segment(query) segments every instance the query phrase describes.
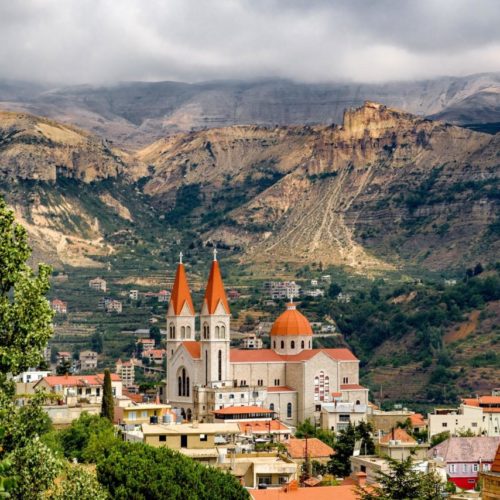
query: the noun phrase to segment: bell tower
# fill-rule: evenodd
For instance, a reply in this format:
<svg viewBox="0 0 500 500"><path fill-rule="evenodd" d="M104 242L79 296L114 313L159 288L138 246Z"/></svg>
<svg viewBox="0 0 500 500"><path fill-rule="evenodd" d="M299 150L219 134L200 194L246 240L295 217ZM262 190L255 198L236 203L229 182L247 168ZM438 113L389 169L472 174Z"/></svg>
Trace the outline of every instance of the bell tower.
<svg viewBox="0 0 500 500"><path fill-rule="evenodd" d="M230 362L229 358L230 344L230 311L225 292L217 257L217 250L214 249L212 264L207 284L202 308L200 316L200 334L202 366L201 380L206 384L217 382L228 382L230 375Z"/></svg>
<svg viewBox="0 0 500 500"><path fill-rule="evenodd" d="M182 251L179 255L179 261L166 317L167 321L167 339L166 343L167 355L167 364L178 347L183 341L195 339L195 313L186 275L185 268L182 259Z"/></svg>

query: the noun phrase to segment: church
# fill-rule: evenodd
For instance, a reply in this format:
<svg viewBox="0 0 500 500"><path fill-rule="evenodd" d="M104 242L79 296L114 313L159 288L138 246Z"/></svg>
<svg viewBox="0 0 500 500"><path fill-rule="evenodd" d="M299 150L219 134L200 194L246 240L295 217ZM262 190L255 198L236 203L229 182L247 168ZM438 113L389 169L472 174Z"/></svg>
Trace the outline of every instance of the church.
<svg viewBox="0 0 500 500"><path fill-rule="evenodd" d="M182 258L178 265L167 313L166 345L167 353L167 375L166 400L174 408L178 408L186 420L213 421L214 412L232 407L259 407L274 412L276 417L289 425L296 425L307 418L318 421L322 405L326 403L345 402L366 405L368 401L368 390L359 384L359 361L350 350L345 348L325 349L313 349L313 331L307 318L297 310L297 305L291 301L274 323L270 331L271 349L246 349L230 347L230 322L231 314L215 250L199 318L200 330L198 336L195 330L195 311Z"/></svg>

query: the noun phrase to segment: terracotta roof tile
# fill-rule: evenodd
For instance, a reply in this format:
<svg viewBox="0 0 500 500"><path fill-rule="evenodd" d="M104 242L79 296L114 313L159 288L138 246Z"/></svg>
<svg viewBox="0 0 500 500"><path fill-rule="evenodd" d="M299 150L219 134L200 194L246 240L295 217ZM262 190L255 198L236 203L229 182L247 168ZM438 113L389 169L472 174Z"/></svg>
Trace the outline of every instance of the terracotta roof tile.
<svg viewBox="0 0 500 500"><path fill-rule="evenodd" d="M267 421L257 421L239 422L238 425L242 433L250 433L265 434L270 432L288 431L292 430L287 426L278 420L269 420Z"/></svg>
<svg viewBox="0 0 500 500"><path fill-rule="evenodd" d="M82 386L93 385L95 386L102 385L104 380L104 374L97 374L95 375L72 375L50 376L45 377L39 381L41 382L43 380L49 385L53 387L58 385L66 387L71 386ZM111 376L111 381L122 381L118 375L113 373Z"/></svg>
<svg viewBox="0 0 500 500"><path fill-rule="evenodd" d="M195 313L191 296L188 284L184 265L180 262L178 265L174 283L171 294L170 301L176 315L180 314L185 304L187 304L191 314L194 315Z"/></svg>
<svg viewBox="0 0 500 500"><path fill-rule="evenodd" d="M230 313L229 305L227 300L218 262L217 260L213 260L207 284L205 294L204 301L207 305L209 315L214 313L221 302L227 315Z"/></svg>
<svg viewBox="0 0 500 500"><path fill-rule="evenodd" d="M231 415L236 414L246 414L255 413L270 414L274 413L273 411L268 409L257 406L231 406L233 407L228 407L221 409L213 410L213 414Z"/></svg>
<svg viewBox="0 0 500 500"><path fill-rule="evenodd" d="M296 390L288 386L269 386L271 387L267 387L267 392L296 392Z"/></svg>
<svg viewBox="0 0 500 500"><path fill-rule="evenodd" d="M426 425L423 415L419 413L416 413L409 416L410 421L412 425L412 427L422 427Z"/></svg>
<svg viewBox="0 0 500 500"><path fill-rule="evenodd" d="M194 359L201 359L201 345L199 341L185 341L181 343L186 349L191 357Z"/></svg>
<svg viewBox="0 0 500 500"><path fill-rule="evenodd" d="M387 434L380 439L380 443L386 444L392 440L396 440L406 444L417 444L416 440L407 433L404 429L400 428L395 428Z"/></svg>
<svg viewBox="0 0 500 500"><path fill-rule="evenodd" d="M307 438L307 452L311 458L326 458L331 456L334 452L333 448L327 445L317 438ZM290 456L295 459L303 459L306 455L306 439L291 438L290 440L284 443Z"/></svg>
<svg viewBox="0 0 500 500"><path fill-rule="evenodd" d="M285 492L284 488L271 488L264 490L250 490L249 493L254 500L341 500L356 500L359 498L356 492L356 487L351 485L340 485L338 486L328 486L302 487L295 490Z"/></svg>
<svg viewBox="0 0 500 500"><path fill-rule="evenodd" d="M367 388L358 384L341 384L340 387L341 390L364 390Z"/></svg>
<svg viewBox="0 0 500 500"><path fill-rule="evenodd" d="M230 363L247 363L270 362L282 362L284 361L281 356L271 349L230 349Z"/></svg>
<svg viewBox="0 0 500 500"><path fill-rule="evenodd" d="M496 455L493 463L491 469L492 472L495 472L500 473L500 443L499 446L497 448Z"/></svg>
<svg viewBox="0 0 500 500"><path fill-rule="evenodd" d="M230 361L236 363L273 362L297 362L306 361L312 358L322 352L334 360L343 361L358 361L349 349L341 348L339 349L312 349L304 350L297 354L293 355L281 355L270 349L231 349L230 354Z"/></svg>

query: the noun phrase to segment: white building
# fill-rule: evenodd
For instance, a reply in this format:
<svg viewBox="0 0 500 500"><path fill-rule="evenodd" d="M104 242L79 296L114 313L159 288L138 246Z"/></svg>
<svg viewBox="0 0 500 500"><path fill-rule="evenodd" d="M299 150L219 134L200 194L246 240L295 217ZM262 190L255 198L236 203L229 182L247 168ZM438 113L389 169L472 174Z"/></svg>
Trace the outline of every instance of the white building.
<svg viewBox="0 0 500 500"><path fill-rule="evenodd" d="M107 284L105 280L99 277L96 278L89 281L89 288L96 291L101 291L106 292L107 288Z"/></svg>

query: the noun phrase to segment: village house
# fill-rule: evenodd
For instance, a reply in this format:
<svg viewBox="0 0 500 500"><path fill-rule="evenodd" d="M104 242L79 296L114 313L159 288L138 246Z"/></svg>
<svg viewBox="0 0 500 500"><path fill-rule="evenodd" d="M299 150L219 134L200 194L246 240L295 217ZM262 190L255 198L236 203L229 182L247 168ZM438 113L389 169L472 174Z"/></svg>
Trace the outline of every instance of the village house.
<svg viewBox="0 0 500 500"><path fill-rule="evenodd" d="M277 442L289 439L293 432L293 428L286 425L278 420L270 420L266 418L266 419L251 421L245 420L238 423L241 434L250 439L273 441Z"/></svg>
<svg viewBox="0 0 500 500"><path fill-rule="evenodd" d="M97 368L98 358L98 353L94 351L88 350L84 350L79 353L79 366L80 370L85 371L95 370Z"/></svg>
<svg viewBox="0 0 500 500"><path fill-rule="evenodd" d="M170 292L166 290L160 290L157 295L159 304L160 303L166 303L169 301L170 297Z"/></svg>
<svg viewBox="0 0 500 500"><path fill-rule="evenodd" d="M332 448L317 438L314 437L305 439L291 438L286 442L284 444L286 448L288 456L300 466L306 461L306 456L309 460L313 460L325 465L327 464L334 452L333 448Z"/></svg>
<svg viewBox="0 0 500 500"><path fill-rule="evenodd" d="M51 302L51 308L58 314L67 314L67 303L59 299L53 299Z"/></svg>
<svg viewBox="0 0 500 500"><path fill-rule="evenodd" d="M51 375L44 377L35 384L35 390L43 389L47 392L60 395L62 401L69 406L75 406L81 399L91 404L100 404L102 400L104 378L104 374L97 374L95 375L69 375L55 376ZM122 382L118 375L111 373L112 392L114 397L122 397Z"/></svg>
<svg viewBox="0 0 500 500"><path fill-rule="evenodd" d="M105 303L104 307L106 311L106 312L110 313L114 312L118 313L122 313L122 302L118 300L110 299L105 301Z"/></svg>
<svg viewBox="0 0 500 500"><path fill-rule="evenodd" d="M137 301L139 298L139 291L136 289L134 289L129 291L129 299L135 301Z"/></svg>
<svg viewBox="0 0 500 500"><path fill-rule="evenodd" d="M496 437L480 436L481 437L451 437L429 450L428 457L433 459L437 462L441 462L446 469L447 474L450 480L462 489L474 489L478 480L479 472L486 472L490 470L496 454L497 449L500 443L500 437Z"/></svg>
<svg viewBox="0 0 500 500"><path fill-rule="evenodd" d="M166 352L165 349L149 349L142 352L142 358L145 359L149 360L150 363L154 364L159 365L163 364L166 356Z"/></svg>
<svg viewBox="0 0 500 500"><path fill-rule="evenodd" d="M292 297L298 297L300 292L300 286L293 281L289 281L279 282L271 281L269 282L265 282L263 286L263 290L264 294L268 295L272 299L283 300Z"/></svg>
<svg viewBox="0 0 500 500"><path fill-rule="evenodd" d="M368 406L367 421L371 424L376 433L381 432L384 434L388 433L400 423L404 423L416 413L405 408L391 410L385 411L381 410L377 407Z"/></svg>
<svg viewBox="0 0 500 500"><path fill-rule="evenodd" d="M60 365L66 361L71 361L72 357L71 353L66 351L58 351L56 355L56 362L59 366Z"/></svg>
<svg viewBox="0 0 500 500"><path fill-rule="evenodd" d="M415 459L424 460L427 458L427 453L429 448L429 444L420 444L402 428L396 427L379 439L378 444L378 454L402 461L412 455Z"/></svg>
<svg viewBox="0 0 500 500"><path fill-rule="evenodd" d="M163 417L171 414L171 409L170 405L155 403L140 403L138 404L130 404L127 406L115 406L114 411L114 421L116 424L128 426L139 426L143 424L150 423L153 419L154 423L162 422Z"/></svg>
<svg viewBox="0 0 500 500"><path fill-rule="evenodd" d="M105 280L99 277L92 279L89 282L89 286L92 290L106 292L107 288L107 284Z"/></svg>
<svg viewBox="0 0 500 500"><path fill-rule="evenodd" d="M253 332L252 334L248 334L244 336L241 340L241 348L244 349L262 349L263 345L262 339L255 334Z"/></svg>

